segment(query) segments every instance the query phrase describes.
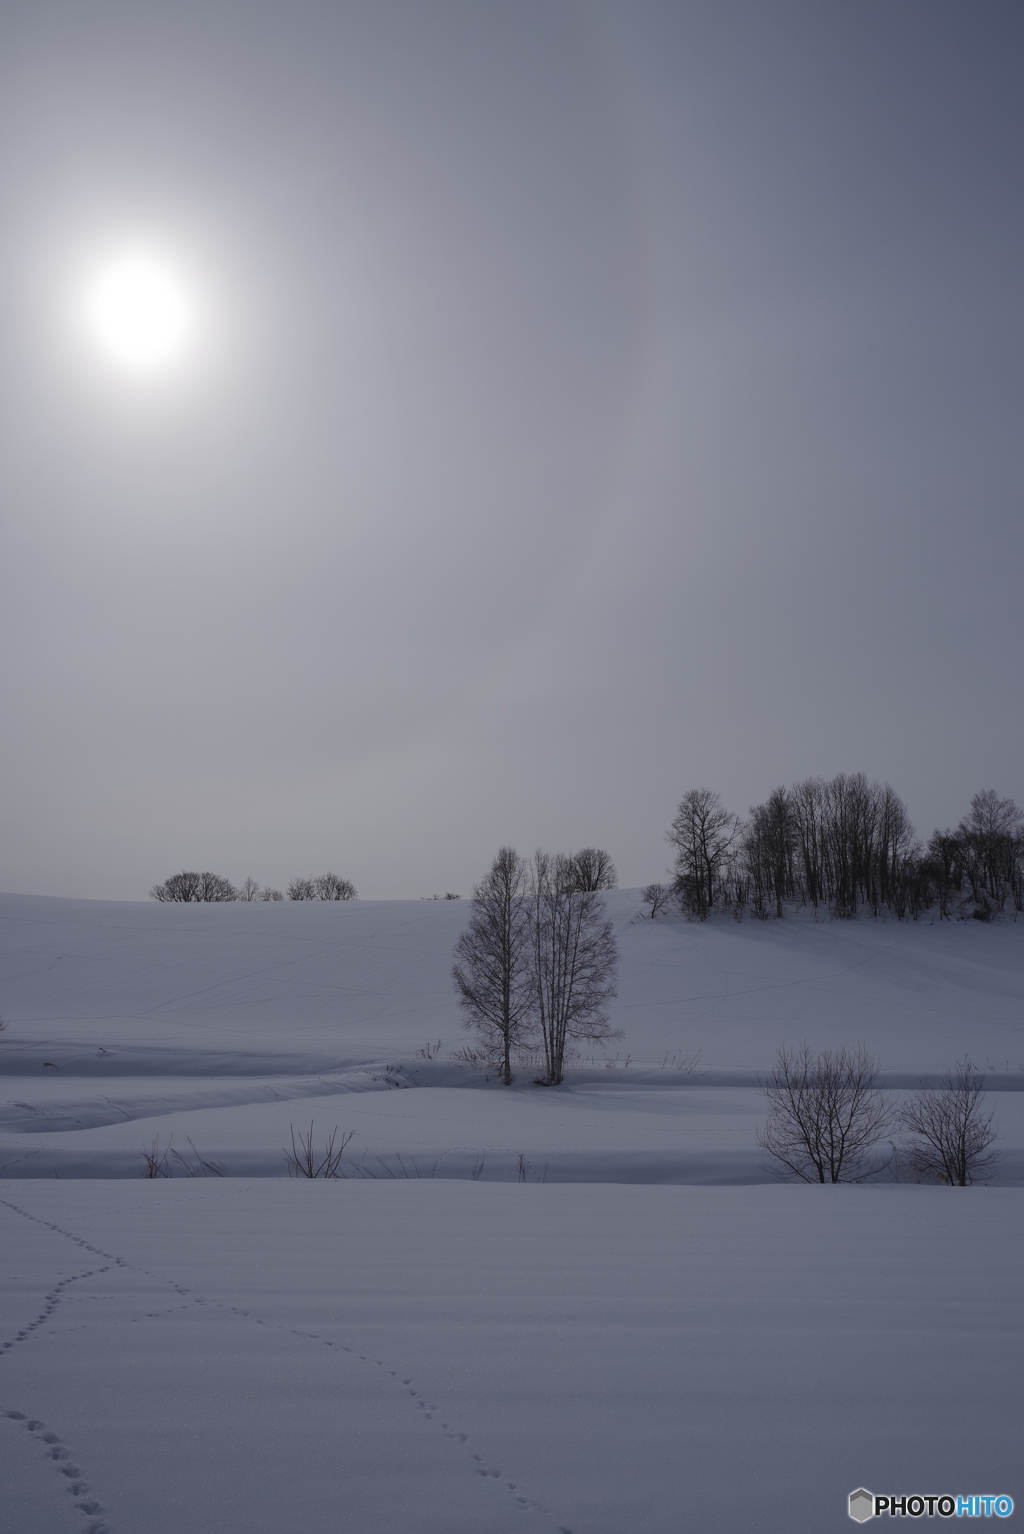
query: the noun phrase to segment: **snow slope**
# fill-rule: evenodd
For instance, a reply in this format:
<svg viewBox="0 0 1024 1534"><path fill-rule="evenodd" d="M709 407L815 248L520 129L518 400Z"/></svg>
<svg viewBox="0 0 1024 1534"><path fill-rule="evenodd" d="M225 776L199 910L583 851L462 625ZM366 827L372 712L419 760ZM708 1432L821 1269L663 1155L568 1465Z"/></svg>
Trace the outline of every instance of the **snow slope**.
<svg viewBox="0 0 1024 1534"><path fill-rule="evenodd" d="M143 1142L194 1146L236 1175L283 1175L292 1125L353 1131L347 1163L367 1175L466 1176L484 1154L484 1180L518 1175L520 1153L550 1179L744 1183L765 1179L753 1133L763 1113L757 1082L782 1042L865 1043L879 1055L889 1085L909 1088L936 1076L967 1051L987 1073L1005 1140L1000 1180L1024 1178L1024 925L846 923L647 920L635 891L609 897L621 951L620 991L612 1016L623 1035L602 1058L584 1057L558 1092L538 1091L526 1067L511 1094L451 1057L467 1040L450 983L451 948L469 912L465 902L406 902L177 906L0 897L0 1006L12 1025L0 1042L0 1166L7 1176L138 1176Z"/></svg>
<svg viewBox="0 0 1024 1534"><path fill-rule="evenodd" d="M467 1040L449 984L451 949L469 908L453 902L187 907L0 898L0 1133L0 1534L279 1534L678 1534L811 1534L848 1527L848 1491L1006 1493L1018 1503L1024 1219L1024 929L1015 927L647 921L634 891L610 897L622 958L611 1060L581 1059L559 1090L536 1088L526 1067L510 1091L450 1056ZM991 1188L770 1186L753 1135L764 1113L757 1081L782 1041L868 1043L896 1091L934 1077L966 1050L988 1073L1004 1156ZM354 1131L340 1182L288 1181L282 1145L307 1124ZM230 1176L143 1181L143 1146L189 1150L189 1141Z"/></svg>

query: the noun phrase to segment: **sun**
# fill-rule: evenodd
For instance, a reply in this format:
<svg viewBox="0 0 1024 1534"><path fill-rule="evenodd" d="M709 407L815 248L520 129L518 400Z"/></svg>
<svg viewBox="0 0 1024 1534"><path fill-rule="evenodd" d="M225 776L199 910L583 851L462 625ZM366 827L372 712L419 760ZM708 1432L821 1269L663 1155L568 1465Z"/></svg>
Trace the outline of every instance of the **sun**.
<svg viewBox="0 0 1024 1534"><path fill-rule="evenodd" d="M96 273L87 293L85 310L88 327L107 358L123 367L142 372L158 370L174 362L186 349L194 328L194 311L186 286L169 265L147 254L129 253L109 262Z"/></svg>

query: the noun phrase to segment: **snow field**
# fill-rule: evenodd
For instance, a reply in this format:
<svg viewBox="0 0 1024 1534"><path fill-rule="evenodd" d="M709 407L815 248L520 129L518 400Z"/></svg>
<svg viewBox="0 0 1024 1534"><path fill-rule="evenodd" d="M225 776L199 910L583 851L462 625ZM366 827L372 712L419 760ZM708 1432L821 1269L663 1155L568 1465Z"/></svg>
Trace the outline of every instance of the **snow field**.
<svg viewBox="0 0 1024 1534"><path fill-rule="evenodd" d="M622 958L611 1060L582 1059L559 1090L538 1089L525 1068L510 1091L452 1057L466 1041L448 975L466 903L178 907L0 898L0 1169L0 1534L294 1534L705 1534L810 1534L848 1527L847 1492L1006 1492L1018 1502L1024 1174L1024 929L1013 927L646 921L635 891L610 897ZM753 1134L765 1111L756 1081L784 1040L817 1047L865 1042L894 1090L914 1089L968 1051L987 1075L1004 1155L991 1188L769 1186ZM283 1146L312 1120L318 1142L335 1126L354 1132L341 1182L288 1181ZM220 1162L228 1177L143 1181L143 1148L155 1140Z"/></svg>
<svg viewBox="0 0 1024 1534"><path fill-rule="evenodd" d="M0 1216L11 1279L4 1287L0 1388L1 1430L19 1475L29 1420L43 1420L69 1459L40 1461L39 1516L69 1461L91 1489L66 1501L64 1521L26 1526L74 1531L88 1524L76 1501L117 1534L176 1534L180 1529L354 1531L573 1530L573 1534L690 1529L813 1531L846 1526L845 1495L856 1486L1018 1492L1022 1237L1021 1190L864 1189L521 1186L441 1182L97 1182L66 1185L36 1181L6 1186Z"/></svg>
<svg viewBox="0 0 1024 1534"><path fill-rule="evenodd" d="M608 898L621 953L620 991L612 1019L623 1032L607 1060L584 1057L557 1092L537 1090L526 1067L510 1094L452 1057L468 1039L450 985L451 948L469 912L465 902L298 903L179 907L0 897L0 1008L12 1024L0 1040L0 1170L6 1177L139 1176L143 1145L195 1146L234 1175L284 1176L291 1126L355 1131L345 1165L365 1176L467 1177L484 1155L483 1180L516 1177L521 1154L547 1179L757 1183L766 1179L753 1133L764 1112L757 1082L784 1041L824 1046L863 1042L880 1056L884 1081L900 1090L933 1080L967 1050L986 1073L1003 1138L999 1181L1024 1182L1024 926L814 923L805 917L778 923L648 921L636 892L616 891Z"/></svg>

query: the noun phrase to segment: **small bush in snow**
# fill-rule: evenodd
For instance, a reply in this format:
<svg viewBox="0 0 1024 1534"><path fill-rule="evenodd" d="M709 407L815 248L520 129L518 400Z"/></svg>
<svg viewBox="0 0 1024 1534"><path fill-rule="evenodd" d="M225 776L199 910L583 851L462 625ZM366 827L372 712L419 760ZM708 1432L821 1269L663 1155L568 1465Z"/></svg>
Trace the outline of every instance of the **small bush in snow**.
<svg viewBox="0 0 1024 1534"><path fill-rule="evenodd" d="M993 1115L984 1113L984 1077L979 1075L967 1057L946 1074L944 1087L937 1091L920 1091L900 1111L900 1126L911 1135L910 1159L915 1172L952 1186L968 1186L992 1169L999 1154L990 1148L997 1136L992 1123Z"/></svg>
<svg viewBox="0 0 1024 1534"><path fill-rule="evenodd" d="M344 1150L353 1137L354 1131L349 1131L343 1134L340 1145L336 1150L337 1125L326 1142L323 1155L313 1149L313 1125L312 1120L308 1132L304 1135L300 1133L297 1144L294 1129L291 1125L291 1152L284 1150L289 1177L313 1179L337 1179L345 1175L340 1170Z"/></svg>
<svg viewBox="0 0 1024 1534"><path fill-rule="evenodd" d="M761 1085L768 1102L768 1119L756 1138L768 1155L767 1167L777 1176L822 1183L859 1182L881 1173L893 1159L875 1151L893 1124L893 1111L888 1098L877 1088L878 1063L861 1045L851 1052L844 1047L813 1056L806 1042L798 1050L780 1048L775 1068Z"/></svg>

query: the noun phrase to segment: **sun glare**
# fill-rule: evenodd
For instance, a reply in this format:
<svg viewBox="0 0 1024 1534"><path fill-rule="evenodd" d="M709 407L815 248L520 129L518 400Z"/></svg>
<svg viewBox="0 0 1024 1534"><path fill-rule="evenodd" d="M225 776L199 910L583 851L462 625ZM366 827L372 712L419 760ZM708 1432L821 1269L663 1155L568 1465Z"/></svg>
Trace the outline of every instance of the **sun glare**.
<svg viewBox="0 0 1024 1534"><path fill-rule="evenodd" d="M87 294L86 315L90 330L109 359L122 366L139 371L151 371L172 363L186 347L193 328L193 312L186 289L169 267L147 255L131 254L109 263L96 275Z"/></svg>

